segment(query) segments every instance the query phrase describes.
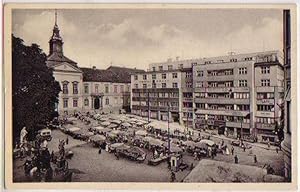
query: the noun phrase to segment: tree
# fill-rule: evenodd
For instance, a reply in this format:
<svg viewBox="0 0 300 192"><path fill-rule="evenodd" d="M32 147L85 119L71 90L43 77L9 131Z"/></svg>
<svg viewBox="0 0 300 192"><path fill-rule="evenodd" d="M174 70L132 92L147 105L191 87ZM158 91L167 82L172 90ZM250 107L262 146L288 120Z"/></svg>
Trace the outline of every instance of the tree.
<svg viewBox="0 0 300 192"><path fill-rule="evenodd" d="M14 143L19 137L20 131L25 125L28 132L28 139L33 140L38 130L42 128L48 122L53 119L53 115L55 111L55 105L58 101L58 95L61 90L59 83L53 78L53 71L46 66L46 62L47 56L42 51L36 43L29 46L24 45L23 40L12 35L12 77L13 121L13 133Z"/></svg>

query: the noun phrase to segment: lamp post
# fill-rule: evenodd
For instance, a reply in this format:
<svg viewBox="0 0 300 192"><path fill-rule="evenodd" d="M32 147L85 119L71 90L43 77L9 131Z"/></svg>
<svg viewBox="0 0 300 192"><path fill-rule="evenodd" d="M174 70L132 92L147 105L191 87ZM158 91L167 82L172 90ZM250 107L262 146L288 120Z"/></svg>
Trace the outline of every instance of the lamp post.
<svg viewBox="0 0 300 192"><path fill-rule="evenodd" d="M170 133L169 120L170 106L169 101L168 104L168 156L170 156Z"/></svg>
<svg viewBox="0 0 300 192"><path fill-rule="evenodd" d="M148 101L147 105L148 103L148 123L150 123L150 100L149 91L147 91Z"/></svg>

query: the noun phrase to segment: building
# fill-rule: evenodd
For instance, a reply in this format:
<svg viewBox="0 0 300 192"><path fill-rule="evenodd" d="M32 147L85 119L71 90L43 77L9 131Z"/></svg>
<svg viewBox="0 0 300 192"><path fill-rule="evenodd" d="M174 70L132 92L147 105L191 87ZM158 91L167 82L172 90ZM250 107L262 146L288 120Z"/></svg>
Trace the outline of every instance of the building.
<svg viewBox="0 0 300 192"><path fill-rule="evenodd" d="M291 117L290 119L291 113L291 107L292 109L291 102L291 37L290 14L290 10L284 10L283 13L283 38L284 46L283 44L284 50L284 80L285 84L284 89L285 89L284 104L284 140L281 144L282 146L282 150L284 154L285 174L285 178L289 181L291 181L292 170L291 167Z"/></svg>
<svg viewBox="0 0 300 192"><path fill-rule="evenodd" d="M189 126L192 126L192 108L193 110L192 101L192 69L191 60L181 61L177 58L174 62L170 58L167 62L150 64L150 69L146 72L140 72L131 76L131 109L132 113L138 115L155 119L167 121L169 119L170 122L178 122L182 124L186 123L188 118L183 117L190 115L190 122ZM168 111L170 111L170 115L168 118Z"/></svg>
<svg viewBox="0 0 300 192"><path fill-rule="evenodd" d="M141 70L112 66L104 70L96 69L95 67L91 68L80 68L76 62L66 57L63 52L63 40L60 35L56 17L55 15L55 23L52 35L49 42L49 54L46 63L48 67L53 69L53 73L55 80L59 82L62 90L59 94L59 101L57 104L56 109L59 114L68 114L76 112L100 111L110 112L111 111L117 111L121 109L130 110L130 77L132 73L144 71Z"/></svg>
<svg viewBox="0 0 300 192"><path fill-rule="evenodd" d="M280 123L280 108L276 105L282 103L283 93L283 68L280 53L276 51L270 51L267 52L232 55L201 59L197 64L193 65L194 102L195 110L195 128L201 129L208 129L234 138L241 137L258 137L258 140L268 142L276 142L276 136L275 131L276 123Z"/></svg>
<svg viewBox="0 0 300 192"><path fill-rule="evenodd" d="M276 124L280 124L281 109L276 105L282 103L283 93L283 71L282 58L279 51L271 51L267 52L221 56L217 57L187 60L168 60L167 62L150 64L148 71L136 74L131 77L132 96L131 101L132 113L143 116L160 120L167 120L168 109L170 109L171 121L176 121L188 128L192 127L196 129L208 129L230 137L257 138L261 141L269 142L275 142L277 138L275 132Z"/></svg>

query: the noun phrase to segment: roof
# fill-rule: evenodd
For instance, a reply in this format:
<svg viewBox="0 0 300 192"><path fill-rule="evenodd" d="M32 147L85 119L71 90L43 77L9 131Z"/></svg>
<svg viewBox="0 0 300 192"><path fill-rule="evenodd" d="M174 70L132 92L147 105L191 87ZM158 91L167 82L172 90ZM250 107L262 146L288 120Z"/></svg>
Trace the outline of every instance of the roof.
<svg viewBox="0 0 300 192"><path fill-rule="evenodd" d="M50 67L52 67L63 62L66 62L78 68L77 63L74 61L68 58L62 54L61 54L54 52L52 54L47 57L47 65Z"/></svg>
<svg viewBox="0 0 300 192"><path fill-rule="evenodd" d="M143 71L143 70L121 67L111 66L105 70L101 69L85 68L80 68L83 72L83 81L88 82L86 81L93 82L103 82L122 83L130 83L131 81L131 74L138 72Z"/></svg>

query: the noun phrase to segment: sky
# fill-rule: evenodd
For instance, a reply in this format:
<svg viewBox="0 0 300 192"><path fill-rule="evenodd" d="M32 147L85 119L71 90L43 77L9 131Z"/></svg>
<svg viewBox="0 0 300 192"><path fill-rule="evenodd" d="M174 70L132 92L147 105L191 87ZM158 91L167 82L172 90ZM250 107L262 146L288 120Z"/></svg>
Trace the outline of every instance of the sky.
<svg viewBox="0 0 300 192"><path fill-rule="evenodd" d="M188 59L226 55L230 52L245 53L274 50L282 50L282 10L276 9L157 9L97 9L87 10L57 9L58 24L64 43L64 55L77 62L80 67L89 67L106 68L112 65L143 69L147 69L150 63L167 61L168 58L174 58L178 56L182 59ZM47 55L49 51L49 41L55 21L55 11L43 9L18 10L13 10L12 30L14 35L23 39L26 45L37 43Z"/></svg>

